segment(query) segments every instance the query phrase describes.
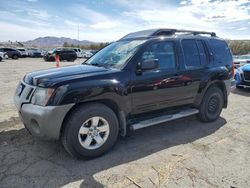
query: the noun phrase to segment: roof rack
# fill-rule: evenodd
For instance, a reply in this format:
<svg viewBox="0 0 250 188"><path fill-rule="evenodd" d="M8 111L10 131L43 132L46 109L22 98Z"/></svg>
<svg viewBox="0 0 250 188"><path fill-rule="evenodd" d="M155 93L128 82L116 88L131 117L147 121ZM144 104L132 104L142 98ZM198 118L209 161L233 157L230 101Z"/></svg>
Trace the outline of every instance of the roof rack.
<svg viewBox="0 0 250 188"><path fill-rule="evenodd" d="M152 36L167 35L173 35L177 33L184 33L196 35L200 34L204 34L211 35L211 37L216 37L216 33L214 32L198 31L190 30L186 30L170 29L160 29L158 30L152 34Z"/></svg>
<svg viewBox="0 0 250 188"><path fill-rule="evenodd" d="M197 31L191 30L187 30L169 29L151 29L149 30L145 30L132 33L130 33L120 39L121 40L125 39L138 38L149 38L155 36L169 36L173 35L177 33L182 33L195 35L202 34L210 35L212 37L216 37L216 33L215 32Z"/></svg>

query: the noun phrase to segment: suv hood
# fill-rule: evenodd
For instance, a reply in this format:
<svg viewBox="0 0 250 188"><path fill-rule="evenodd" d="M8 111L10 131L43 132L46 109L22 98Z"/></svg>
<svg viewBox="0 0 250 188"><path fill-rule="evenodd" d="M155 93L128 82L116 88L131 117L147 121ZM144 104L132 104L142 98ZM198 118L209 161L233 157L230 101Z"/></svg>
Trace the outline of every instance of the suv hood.
<svg viewBox="0 0 250 188"><path fill-rule="evenodd" d="M109 70L103 67L99 67L87 65L75 65L73 66L68 66L59 68L55 68L29 73L24 77L24 82L30 85L44 87L52 87L58 83L74 79L90 76L99 74L103 72L107 72Z"/></svg>

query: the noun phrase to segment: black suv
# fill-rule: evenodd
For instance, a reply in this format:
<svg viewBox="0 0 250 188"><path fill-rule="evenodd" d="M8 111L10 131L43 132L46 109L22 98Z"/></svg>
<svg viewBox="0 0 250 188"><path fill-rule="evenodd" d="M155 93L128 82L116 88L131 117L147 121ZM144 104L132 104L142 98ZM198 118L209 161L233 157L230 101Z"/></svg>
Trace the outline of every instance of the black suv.
<svg viewBox="0 0 250 188"><path fill-rule="evenodd" d="M69 61L75 61L77 59L77 55L75 51L72 49L56 49L51 52L52 53L48 52L48 53L44 55L44 60L47 61L55 61L55 56L58 55L59 55L60 61L66 60Z"/></svg>
<svg viewBox="0 0 250 188"><path fill-rule="evenodd" d="M21 55L20 51L17 50L12 48L1 48L0 50L3 52L7 53L8 57L8 58L17 59L23 56Z"/></svg>
<svg viewBox="0 0 250 188"><path fill-rule="evenodd" d="M233 62L230 50L226 42L218 37L214 33L171 29L156 29L132 33L107 46L81 65L71 66L40 71L27 74L17 87L15 98L15 103L24 124L31 134L41 138L61 140L67 151L72 155L78 157L96 157L108 151L115 143L119 134L125 137L127 130L134 130L154 125L175 119L196 114L202 122L208 122L215 121L220 115L222 109L227 107L233 73Z"/></svg>

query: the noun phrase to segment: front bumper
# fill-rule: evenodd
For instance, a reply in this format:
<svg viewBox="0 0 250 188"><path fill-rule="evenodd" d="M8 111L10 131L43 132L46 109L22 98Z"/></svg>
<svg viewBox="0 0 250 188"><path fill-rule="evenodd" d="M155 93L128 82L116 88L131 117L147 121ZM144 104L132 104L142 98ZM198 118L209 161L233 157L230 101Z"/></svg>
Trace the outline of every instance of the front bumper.
<svg viewBox="0 0 250 188"><path fill-rule="evenodd" d="M246 81L244 78L243 74L237 73L236 72L235 77L236 85L237 87L250 88L250 81Z"/></svg>
<svg viewBox="0 0 250 188"><path fill-rule="evenodd" d="M18 110L21 119L25 126L32 135L38 137L45 139L55 140L59 139L60 135L60 131L62 126L63 121L66 115L73 106L75 104L70 104L58 106L42 106L34 105L30 103L32 96L36 88L35 86L30 86L24 82L20 82L18 86L14 98L14 102Z"/></svg>
<svg viewBox="0 0 250 188"><path fill-rule="evenodd" d="M30 104L23 104L20 111L19 110L19 115L26 128L33 136L48 140L58 140L60 136L60 132L63 122L64 119L66 115L73 106L73 104L64 105L60 106L41 106Z"/></svg>

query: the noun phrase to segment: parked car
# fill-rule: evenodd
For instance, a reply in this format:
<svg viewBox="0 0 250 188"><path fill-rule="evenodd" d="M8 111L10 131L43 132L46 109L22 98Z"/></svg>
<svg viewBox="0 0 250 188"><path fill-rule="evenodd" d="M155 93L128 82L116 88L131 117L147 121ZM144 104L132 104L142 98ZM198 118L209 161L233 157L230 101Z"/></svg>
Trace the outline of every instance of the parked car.
<svg viewBox="0 0 250 188"><path fill-rule="evenodd" d="M250 55L242 55L238 56L233 56L234 67L237 68L238 68L245 65L245 64L249 64L250 62Z"/></svg>
<svg viewBox="0 0 250 188"><path fill-rule="evenodd" d="M55 140L61 139L64 146L71 155L79 158L83 157L90 158L99 156L110 150L115 143L119 134L125 137L127 130L135 130L195 114L204 122L211 122L217 120L221 113L222 109L227 107L234 70L232 56L226 41L217 37L215 33L194 31L167 29L156 29L131 33L106 47L93 56L83 64L45 70L27 74L17 87L14 101L25 126L33 136Z"/></svg>
<svg viewBox="0 0 250 188"><path fill-rule="evenodd" d="M13 59L17 59L21 57L21 52L15 49L11 48L1 48L1 51L5 52L8 56L8 57Z"/></svg>
<svg viewBox="0 0 250 188"><path fill-rule="evenodd" d="M42 52L40 49L36 48L30 48L26 49L28 50L28 56L31 57L38 58L39 57L43 57Z"/></svg>
<svg viewBox="0 0 250 188"><path fill-rule="evenodd" d="M5 53L3 49L0 49L0 62L5 59L8 59L8 56L6 52Z"/></svg>
<svg viewBox="0 0 250 188"><path fill-rule="evenodd" d="M1 52L0 50L0 62L3 60L8 58L7 54L5 52Z"/></svg>
<svg viewBox="0 0 250 188"><path fill-rule="evenodd" d="M237 69L235 75L236 87L239 88L250 88L250 64L246 64L242 66Z"/></svg>
<svg viewBox="0 0 250 188"><path fill-rule="evenodd" d="M49 52L44 56L44 60L47 61L55 61L55 57L57 53L58 54L60 59L60 61L66 60L69 61L75 61L77 59L77 55L75 51L72 49L56 49L51 52Z"/></svg>
<svg viewBox="0 0 250 188"><path fill-rule="evenodd" d="M77 48L72 49L77 53L77 57L80 58L90 58L93 54L91 52L82 50L83 49Z"/></svg>
<svg viewBox="0 0 250 188"><path fill-rule="evenodd" d="M28 57L29 53L28 55L28 50L27 50L23 48L19 48L16 50L20 51L22 57Z"/></svg>
<svg viewBox="0 0 250 188"><path fill-rule="evenodd" d="M78 58L83 58L84 56L84 51L82 49L78 48L73 48L73 49L76 53Z"/></svg>
<svg viewBox="0 0 250 188"><path fill-rule="evenodd" d="M84 51L83 59L84 58L88 59L93 56L93 54L89 51Z"/></svg>

